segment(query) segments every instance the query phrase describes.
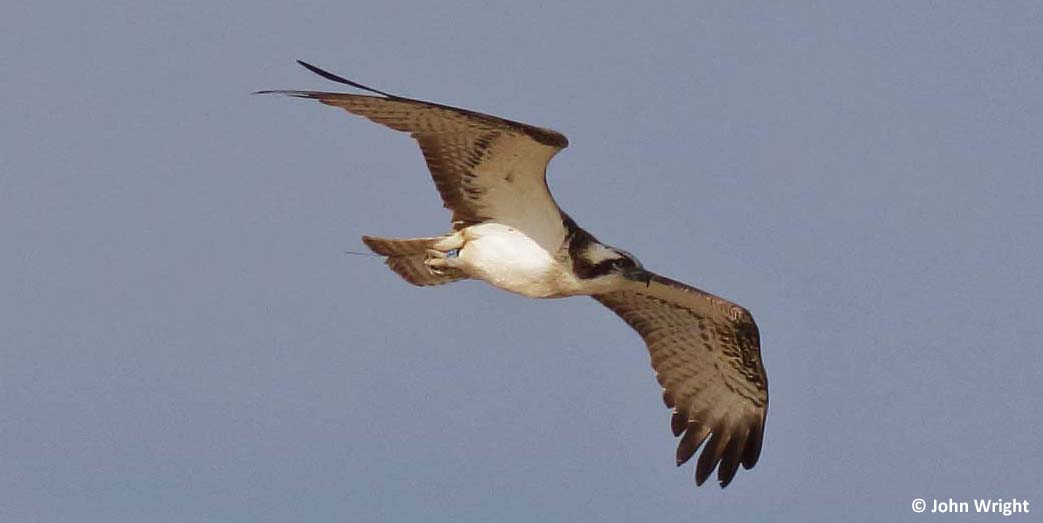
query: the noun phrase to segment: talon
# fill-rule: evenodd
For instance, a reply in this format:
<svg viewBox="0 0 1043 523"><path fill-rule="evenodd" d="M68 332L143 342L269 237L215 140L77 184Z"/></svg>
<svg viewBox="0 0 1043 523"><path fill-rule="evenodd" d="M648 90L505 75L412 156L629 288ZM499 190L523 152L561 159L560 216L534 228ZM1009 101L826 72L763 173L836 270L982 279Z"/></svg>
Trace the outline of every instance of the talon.
<svg viewBox="0 0 1043 523"><path fill-rule="evenodd" d="M459 259L460 248L458 247L441 250L444 247L435 245L434 248L425 250L426 254L424 264L431 273L440 276L445 275L450 273L450 269L456 268L459 264L458 257Z"/></svg>
<svg viewBox="0 0 1043 523"><path fill-rule="evenodd" d="M432 274L441 276L446 274L446 269L450 266L443 252L430 250L428 252L428 257L424 260L424 264Z"/></svg>
<svg viewBox="0 0 1043 523"><path fill-rule="evenodd" d="M436 268L444 268L448 266L447 261L443 258L429 258L424 261L425 266Z"/></svg>

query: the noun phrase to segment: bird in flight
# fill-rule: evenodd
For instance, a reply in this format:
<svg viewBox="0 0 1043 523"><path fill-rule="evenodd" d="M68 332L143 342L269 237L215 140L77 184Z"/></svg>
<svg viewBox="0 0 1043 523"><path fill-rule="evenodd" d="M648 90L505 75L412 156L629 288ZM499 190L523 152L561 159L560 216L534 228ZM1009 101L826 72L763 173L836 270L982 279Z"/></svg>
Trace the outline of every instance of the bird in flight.
<svg viewBox="0 0 1043 523"><path fill-rule="evenodd" d="M685 463L703 446L694 471L696 484L701 486L716 468L720 487L730 484L740 465L750 470L760 456L768 399L766 374L761 360L758 328L747 310L722 298L646 270L632 254L599 241L558 207L545 180L548 162L569 143L559 132L472 111L394 95L354 82L299 60L298 64L327 79L370 93L356 94L292 90L259 91L320 101L410 135L417 141L445 207L451 211L451 232L438 236L404 239L365 236L361 239L374 253L385 257L388 267L408 282L418 286L441 285L464 279L482 280L504 290L536 299L589 295L620 317L645 340L666 407L674 409L670 425L675 437L680 437L676 453L677 466Z"/></svg>

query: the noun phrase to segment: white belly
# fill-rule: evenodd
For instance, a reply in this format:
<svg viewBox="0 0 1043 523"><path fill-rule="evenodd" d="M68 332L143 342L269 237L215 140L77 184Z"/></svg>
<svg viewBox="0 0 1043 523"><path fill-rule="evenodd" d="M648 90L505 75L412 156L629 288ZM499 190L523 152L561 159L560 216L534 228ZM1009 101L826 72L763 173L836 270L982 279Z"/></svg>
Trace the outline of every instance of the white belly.
<svg viewBox="0 0 1043 523"><path fill-rule="evenodd" d="M573 294L578 288L570 272L564 269L554 257L533 240L521 232L505 225L493 223L487 223L469 227L465 231L466 242L459 253L463 268L471 277L484 280L502 289L531 297L549 297Z"/></svg>

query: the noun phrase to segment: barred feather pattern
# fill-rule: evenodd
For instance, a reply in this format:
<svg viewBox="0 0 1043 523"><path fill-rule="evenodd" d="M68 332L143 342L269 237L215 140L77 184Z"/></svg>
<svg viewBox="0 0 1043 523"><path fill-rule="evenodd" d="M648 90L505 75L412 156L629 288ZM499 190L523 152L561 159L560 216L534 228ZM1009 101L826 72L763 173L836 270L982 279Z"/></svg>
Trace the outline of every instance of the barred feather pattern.
<svg viewBox="0 0 1043 523"><path fill-rule="evenodd" d="M666 278L656 276L647 284L637 282L623 290L593 296L601 303L613 311L637 332L646 343L657 379L664 390L664 402L675 410L670 424L674 435L680 437L676 457L677 465L685 463L703 446L696 468L696 481L700 486L716 468L720 485L725 486L732 480L740 464L748 469L754 466L760 455L768 401L766 376L760 354L758 330L752 318L745 309L710 294Z"/></svg>

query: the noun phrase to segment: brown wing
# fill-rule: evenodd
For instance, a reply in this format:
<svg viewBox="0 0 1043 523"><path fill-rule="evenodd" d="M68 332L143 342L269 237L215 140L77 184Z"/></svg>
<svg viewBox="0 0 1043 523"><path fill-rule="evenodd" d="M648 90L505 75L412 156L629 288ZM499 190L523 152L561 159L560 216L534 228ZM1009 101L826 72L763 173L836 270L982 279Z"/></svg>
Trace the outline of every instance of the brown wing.
<svg viewBox="0 0 1043 523"><path fill-rule="evenodd" d="M341 108L396 130L410 133L418 142L445 207L452 211L453 226L457 229L478 223L494 221L512 226L524 232L552 253L559 248L566 234L560 211L547 187L545 173L548 162L559 151L568 145L567 139L557 132L472 111L386 94L303 63L305 67L327 78L376 93L380 96L307 91L263 91L319 100L325 104Z"/></svg>
<svg viewBox="0 0 1043 523"><path fill-rule="evenodd" d="M750 314L738 305L678 282L655 275L649 283L633 282L618 291L593 296L598 301L612 310L638 332L647 344L658 381L664 388L664 402L675 410L671 425L675 436L682 436L676 453L678 466L689 460L706 440L696 468L696 483L701 486L719 462L718 481L723 488L732 480L740 463L748 470L757 462L760 453L768 400L766 375L761 361L758 330Z"/></svg>

